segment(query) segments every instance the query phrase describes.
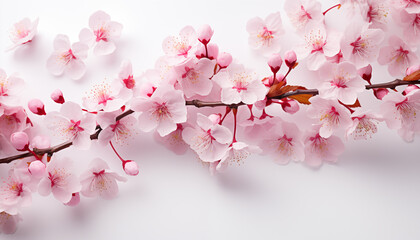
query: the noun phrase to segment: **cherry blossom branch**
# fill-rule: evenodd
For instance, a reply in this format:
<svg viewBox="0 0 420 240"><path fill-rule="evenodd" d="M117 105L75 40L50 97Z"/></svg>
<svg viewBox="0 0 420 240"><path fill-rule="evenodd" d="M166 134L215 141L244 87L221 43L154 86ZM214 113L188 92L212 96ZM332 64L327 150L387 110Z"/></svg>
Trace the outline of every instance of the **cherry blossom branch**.
<svg viewBox="0 0 420 240"><path fill-rule="evenodd" d="M54 153L60 151L69 147L73 144L72 141L68 141L49 148L41 149L34 148L32 152L28 152L4 158L0 159L0 164L5 163L9 163L15 160L28 157L34 156L33 153L41 156L47 153L50 157ZM219 101L211 102L203 101L195 99L186 101L186 105L194 106L198 108L205 107L215 107L222 106L232 108L237 108L238 106L247 105L242 102L235 104L225 104ZM420 84L420 80L414 81L406 81L399 79L392 80L394 81L383 83L366 85L365 88L368 90L378 88L387 88L394 89L398 86L416 84ZM299 89L294 91L289 92L270 98L271 99L281 99L297 95L306 94L314 95L314 96L319 94L318 89ZM129 109L116 117L116 122L135 112L133 110ZM96 140L102 130L98 125L96 132L89 136L91 140Z"/></svg>

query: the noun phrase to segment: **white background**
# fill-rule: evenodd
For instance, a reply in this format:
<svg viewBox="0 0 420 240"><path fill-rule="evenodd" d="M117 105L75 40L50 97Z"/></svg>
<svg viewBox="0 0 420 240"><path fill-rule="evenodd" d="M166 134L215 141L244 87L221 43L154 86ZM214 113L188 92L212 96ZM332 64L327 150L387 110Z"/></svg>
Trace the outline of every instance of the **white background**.
<svg viewBox="0 0 420 240"><path fill-rule="evenodd" d="M0 235L1 239L227 239L420 239L420 150L418 140L410 144L404 143L396 133L381 125L378 134L368 141L347 141L346 150L336 165L325 165L317 171L300 164L275 165L269 157L252 156L243 166L230 168L225 174L212 177L192 152L179 157L153 141L152 135L140 133L128 146L117 146L123 156L137 161L140 167L139 175L120 185L120 194L116 200L89 199L83 198L81 204L73 208L64 206L51 197L41 197L34 193L33 205L23 210L23 219L15 235ZM221 51L230 52L237 59L263 76L269 73L265 59L250 51L247 43L246 22L254 16L264 17L275 11L280 11L288 33L284 36L282 53L294 45L294 32L283 9L284 1L144 1L12 1L0 0L0 48L5 49L10 43L7 34L11 25L25 17L40 18L38 34L29 48L7 53L0 51L0 65L8 74L16 72L26 81L28 88L25 98L39 98L45 101L47 111L57 110L58 106L48 99L50 94L56 88L63 89L66 99L79 102L93 83L113 79L123 59L131 59L136 74L153 67L156 59L162 55L161 42L166 36L175 34L186 25L197 27L207 22L216 30L212 41L218 44ZM88 25L88 16L101 8L124 26L122 37L117 43L117 53L106 57L89 56L87 75L77 83L65 76L56 78L48 73L45 66L46 60L52 51L52 42L56 34L68 34L72 42L77 41L78 31ZM123 175L118 161L110 149L95 146L89 151L64 150L61 154L70 157L80 166L84 166L96 155L108 161L112 168ZM343 29L344 13L333 9L327 16L327 23ZM298 70L288 81L301 81L310 87L313 74ZM393 80L383 67L374 76L374 83ZM337 1L322 1L325 10ZM39 124L43 119L31 114L31 118ZM374 101L370 95L365 100Z"/></svg>

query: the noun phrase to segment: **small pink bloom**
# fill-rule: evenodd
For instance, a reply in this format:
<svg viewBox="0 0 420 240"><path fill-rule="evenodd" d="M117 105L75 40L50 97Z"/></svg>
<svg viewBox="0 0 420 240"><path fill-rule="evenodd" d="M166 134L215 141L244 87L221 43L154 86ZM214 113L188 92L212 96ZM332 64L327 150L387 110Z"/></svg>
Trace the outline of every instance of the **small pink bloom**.
<svg viewBox="0 0 420 240"><path fill-rule="evenodd" d="M182 137L182 133L184 129L183 125L181 124L177 124L177 129L169 134L163 137L162 137L157 133L154 134L154 136L155 140L161 143L170 150L174 152L175 154L180 155L184 154L188 149L188 145L185 142Z"/></svg>
<svg viewBox="0 0 420 240"><path fill-rule="evenodd" d="M34 178L39 179L43 177L45 175L46 171L46 166L43 162L39 160L36 160L31 162L28 168L28 170Z"/></svg>
<svg viewBox="0 0 420 240"><path fill-rule="evenodd" d="M297 61L297 57L295 52L293 50L289 50L291 51L286 52L284 58L285 63L289 68L293 68L295 65Z"/></svg>
<svg viewBox="0 0 420 240"><path fill-rule="evenodd" d="M291 160L299 162L304 160L304 146L302 140L302 133L294 123L282 122L277 122L274 126L267 131L261 144L260 144L264 153L270 155L276 163L281 164L287 164ZM275 121L279 121L277 118Z"/></svg>
<svg viewBox="0 0 420 240"><path fill-rule="evenodd" d="M4 212L0 212L0 233L8 234L12 234L16 232L17 228L17 222L21 220L20 215L12 215L7 213L3 211Z"/></svg>
<svg viewBox="0 0 420 240"><path fill-rule="evenodd" d="M22 107L7 107L3 105L3 114L0 115L0 135L7 137L5 138L9 138L11 134L15 132L19 132L23 131L29 127L30 127L32 123L30 121L25 111Z"/></svg>
<svg viewBox="0 0 420 240"><path fill-rule="evenodd" d="M400 93L390 91L383 99L383 102L381 106L381 112L385 121L387 125L390 129L397 129L399 134L405 141L409 142L413 141L415 133L420 131L420 118L417 117L420 111L420 90L413 90L405 96Z"/></svg>
<svg viewBox="0 0 420 240"><path fill-rule="evenodd" d="M207 24L205 24L199 28L198 33L198 40L205 45L206 45L210 42L211 38L213 35L213 29Z"/></svg>
<svg viewBox="0 0 420 240"><path fill-rule="evenodd" d="M54 43L54 50L50 57L48 58L47 63L47 68L52 75L59 76L64 72L69 75L72 79L77 80L81 78L85 74L86 68L85 63L82 61L87 58L87 53L89 48L86 44L79 42L75 43L71 45L68 36L60 34L55 37Z"/></svg>
<svg viewBox="0 0 420 240"><path fill-rule="evenodd" d="M63 203L68 203L72 198L72 194L81 190L81 186L79 182L77 177L74 175L72 167L72 161L67 158L63 158L53 157L47 165L47 176L46 176L40 180L38 191L41 196L48 196L51 192L57 200Z"/></svg>
<svg viewBox="0 0 420 240"><path fill-rule="evenodd" d="M375 60L379 51L379 47L384 37L384 32L379 29L369 29L369 24L365 23L354 22L347 28L341 41L341 50L343 54L344 58L354 63L357 68L364 67Z"/></svg>
<svg viewBox="0 0 420 240"><path fill-rule="evenodd" d="M211 162L209 167L213 175L217 172L223 172L229 166L234 164L239 166L243 164L244 160L248 158L248 156L252 154L253 153L260 153L261 149L258 147L249 145L243 142L235 142L230 145L228 149L228 150L225 154L220 161Z"/></svg>
<svg viewBox="0 0 420 240"><path fill-rule="evenodd" d="M365 88L363 80L359 75L355 66L348 62L342 62L341 64L335 64L327 63L320 68L319 73L320 79L320 83L319 90L320 96L326 99L337 99L345 104L353 104L356 100L359 93L363 92Z"/></svg>
<svg viewBox="0 0 420 240"><path fill-rule="evenodd" d="M8 179L3 182L0 187L0 210L12 215L15 215L20 212L22 207L26 207L31 205L32 199L31 192L26 184L14 170L10 170L9 173Z"/></svg>
<svg viewBox="0 0 420 240"><path fill-rule="evenodd" d="M53 92L52 92L51 96L50 96L53 101L57 103L62 104L65 102L63 95L63 94L60 89L57 89Z"/></svg>
<svg viewBox="0 0 420 240"><path fill-rule="evenodd" d="M232 140L232 134L229 129L214 122L207 117L199 113L197 116L197 128L186 127L183 131L182 136L184 140L198 155L202 161L207 162L213 162L221 159L226 153L228 149L228 145Z"/></svg>
<svg viewBox="0 0 420 240"><path fill-rule="evenodd" d="M111 17L106 13L102 11L98 11L90 16L89 21L89 25L90 29L86 28L82 29L79 35L80 41L85 43L90 46L94 45L94 54L99 56L112 54L116 50L115 39L120 37L123 26L119 22L111 21Z"/></svg>
<svg viewBox="0 0 420 240"><path fill-rule="evenodd" d="M132 97L132 91L122 85L120 81L116 80L109 83L104 82L99 84L94 85L88 93L86 97L83 97L83 106L88 110L94 112L103 111L108 112L112 112L120 109L124 105L126 104L128 100Z"/></svg>
<svg viewBox="0 0 420 240"><path fill-rule="evenodd" d="M299 111L300 108L298 102L296 100L292 99L291 99L285 98L287 99L282 99L280 102L281 105L283 110L287 113L292 114L294 114Z"/></svg>
<svg viewBox="0 0 420 240"><path fill-rule="evenodd" d="M418 58L415 53L416 49L413 49L408 46L397 36L394 35L389 38L389 45L381 48L379 54L378 63L382 65L388 65L388 71L391 76L397 77L402 76L406 73L406 69L413 64L418 63Z"/></svg>
<svg viewBox="0 0 420 240"><path fill-rule="evenodd" d="M19 78L14 75L7 77L6 72L2 69L0 69L0 104L13 105L15 105L19 100L19 94L20 94L22 90L24 85L24 81L20 78Z"/></svg>
<svg viewBox="0 0 420 240"><path fill-rule="evenodd" d="M327 61L327 57L332 57L340 52L340 48L339 44L340 40L340 35L334 32L328 32L325 28L324 24L309 24L306 28L304 37L305 43L302 45L298 46L296 50L299 58L302 59L307 57L307 65L308 69L313 71L317 70Z"/></svg>
<svg viewBox="0 0 420 240"><path fill-rule="evenodd" d="M103 160L99 158L94 158L90 164L90 168L84 173L80 176L82 187L81 192L83 196L88 197L99 197L106 199L111 199L116 197L118 193L118 188L117 181L124 182L127 180L123 177L114 172L108 170L109 168L108 164Z"/></svg>
<svg viewBox="0 0 420 240"><path fill-rule="evenodd" d="M137 82L133 75L132 69L132 65L130 61L126 60L121 63L120 70L118 74L118 79L123 85L125 87L129 89L132 89L136 87L136 84Z"/></svg>
<svg viewBox="0 0 420 240"><path fill-rule="evenodd" d="M306 0L286 0L285 5L284 3L284 8L290 20L296 29L300 31L304 30L308 23L312 22L320 24L323 19L323 16L321 10L321 5L318 1Z"/></svg>
<svg viewBox="0 0 420 240"><path fill-rule="evenodd" d="M264 85L257 77L255 73L248 71L250 70L245 69L243 65L236 64L232 64L227 68L222 70L217 74L213 78L214 81L220 85L222 89L221 94L221 101L226 104L238 103L242 101L247 104L253 104L258 101L264 99L268 90Z"/></svg>
<svg viewBox="0 0 420 240"><path fill-rule="evenodd" d="M38 99L33 99L28 102L28 107L31 112L38 115L46 115L45 108L44 110L44 105L42 101Z"/></svg>
<svg viewBox="0 0 420 240"><path fill-rule="evenodd" d="M319 130L319 134L322 138L326 138L330 137L333 133L339 129L344 129L348 128L351 123L350 115L349 111L336 100L328 100L324 99L319 96L315 96L310 99L311 104L309 110L308 108L308 113L311 118L318 119L320 122L321 126Z"/></svg>
<svg viewBox="0 0 420 240"><path fill-rule="evenodd" d="M220 68L225 68L229 66L232 62L232 58L231 54L224 52L223 52L219 54L217 58L217 64L218 64Z"/></svg>
<svg viewBox="0 0 420 240"><path fill-rule="evenodd" d="M126 141L136 133L137 124L137 120L134 116L130 115L123 118L117 121L115 120L118 115L123 112L120 110L113 112L99 112L96 121L101 127L103 129L99 135L98 140L99 143L105 146L111 141L121 144L125 143Z"/></svg>
<svg viewBox="0 0 420 240"><path fill-rule="evenodd" d="M68 202L64 204L67 206L75 206L79 204L80 202L80 196L79 192L75 192L77 193L73 193L72 196L71 200Z"/></svg>
<svg viewBox="0 0 420 240"><path fill-rule="evenodd" d="M389 90L385 88L376 88L378 89L373 89L374 94L377 99L382 100L384 96L386 96L389 92Z"/></svg>
<svg viewBox="0 0 420 240"><path fill-rule="evenodd" d="M138 175L139 171L137 163L131 160L126 160L128 161L123 161L123 168L126 174L131 176L135 176Z"/></svg>
<svg viewBox="0 0 420 240"><path fill-rule="evenodd" d="M80 149L87 149L90 147L91 143L90 135L94 133L96 125L95 119L93 115L89 113L83 114L81 108L78 104L71 102L65 102L61 107L59 112L50 112L46 115L46 119L45 119L47 127L60 137L66 140L71 140L74 146Z"/></svg>
<svg viewBox="0 0 420 240"><path fill-rule="evenodd" d="M14 44L8 48L7 51L10 50L14 49L19 46L31 42L37 32L38 18L32 22L29 18L25 18L20 21L14 24L13 28L10 30L10 34L9 36L11 40Z"/></svg>
<svg viewBox="0 0 420 240"><path fill-rule="evenodd" d="M305 155L305 163L311 167L320 167L323 162L335 163L338 159L338 156L344 153L345 147L342 141L339 137L335 136L331 136L327 138L322 137L317 131L313 131L308 133L305 141L305 147L304 151Z"/></svg>
<svg viewBox="0 0 420 240"><path fill-rule="evenodd" d="M49 148L50 146L50 141L49 137L43 136L35 136L32 140L30 146L32 148L39 148L37 149Z"/></svg>
<svg viewBox="0 0 420 240"><path fill-rule="evenodd" d="M352 135L355 140L366 139L371 138L373 134L377 133L377 126L380 120L381 121L382 121L381 117L380 117L376 114L370 112L357 109L356 111L351 114L352 123L346 131L346 136L347 138Z"/></svg>
<svg viewBox="0 0 420 240"><path fill-rule="evenodd" d="M210 79L213 75L214 71L214 62L208 59L204 58L199 60L192 59L174 67L174 69L177 75L177 82L187 98L191 97L195 95L207 96L210 92L212 90L213 84Z"/></svg>
<svg viewBox="0 0 420 240"><path fill-rule="evenodd" d="M173 65L180 63L184 61L188 58L194 57L195 55L197 45L198 41L197 39L197 35L193 27L187 26L180 31L179 36L170 36L165 39L162 44L163 51L167 55L169 62Z"/></svg>
<svg viewBox="0 0 420 240"><path fill-rule="evenodd" d="M250 46L254 49L272 52L278 52L280 49L280 37L284 32L280 12L276 12L269 15L264 20L258 17L248 20L246 28L249 34L248 42Z"/></svg>
<svg viewBox="0 0 420 240"><path fill-rule="evenodd" d="M28 150L29 144L29 139L28 135L24 132L16 132L11 135L10 140L11 144L19 151L24 151Z"/></svg>
<svg viewBox="0 0 420 240"><path fill-rule="evenodd" d="M368 27L371 28L380 28L384 30L388 29L387 28L387 23L389 12L388 3L385 1L371 0L367 0L365 5L360 5L362 18L367 22L372 24Z"/></svg>
<svg viewBox="0 0 420 240"><path fill-rule="evenodd" d="M139 128L143 131L148 132L156 129L161 136L165 136L177 129L177 123L184 123L187 119L187 110L185 104L185 100L181 91L175 90L170 85L160 85L150 98L135 98L132 102L132 108L133 110L141 113L138 119L139 123Z"/></svg>
<svg viewBox="0 0 420 240"><path fill-rule="evenodd" d="M406 42L410 44L410 45L417 46L420 42L420 13L408 13L405 9L401 9L401 10L393 15L397 23L398 24L403 28L403 32L402 36Z"/></svg>

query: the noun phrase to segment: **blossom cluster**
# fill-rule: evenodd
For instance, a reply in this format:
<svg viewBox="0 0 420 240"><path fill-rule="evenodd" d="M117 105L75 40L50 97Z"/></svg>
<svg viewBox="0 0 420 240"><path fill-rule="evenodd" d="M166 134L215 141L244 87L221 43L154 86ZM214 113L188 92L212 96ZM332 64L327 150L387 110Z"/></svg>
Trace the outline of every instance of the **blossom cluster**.
<svg viewBox="0 0 420 240"><path fill-rule="evenodd" d="M156 62L154 68L135 76L130 60L123 61L111 81L94 85L79 102L66 100L60 88L51 93L51 99L61 106L59 111L47 111L42 100L33 99L23 106L19 101L25 81L15 74L9 75L0 68L0 163L8 164L9 169L0 186L0 232L15 233L22 208L30 206L32 194L50 195L67 206L75 206L86 197L116 198L119 184L128 180L110 168L107 159L94 158L82 174L74 170L75 160L55 153L71 146L81 150L89 149L94 141L113 150L125 173L135 177L139 172L137 161L124 159L117 151L114 144L128 143L138 131L153 132L155 139L176 154L184 154L190 149L209 169L211 174L223 173L231 165L241 165L252 152L268 155L278 164L286 164L292 161L317 169L324 163L334 163L345 150L344 139L366 140L377 132L380 123L384 122L388 128L396 130L403 140L411 142L420 131L420 119L416 116L420 108L420 62L416 53L420 37L420 2L413 0L396 0L384 1L374 0L348 1L344 0L322 12L320 3L314 0L286 0L284 7L287 15L301 41L290 49L282 49L282 39L286 36L280 12L273 13L264 18L257 17L250 19L246 25L249 45L255 52L265 57L270 74L263 77L243 65L229 53L218 50L220 46L212 41L214 31L208 24L200 27L185 26L179 33L165 38L162 44L163 55ZM91 50L97 56L109 55L116 51L123 27L102 10L89 17L88 26L80 31L79 41L72 44L68 36L60 34L55 37L51 56L45 60L48 71L55 76L65 75L76 80L81 79L87 70L85 62ZM7 51L22 47L29 47L37 32L38 18L33 22L26 18L12 26L10 38L13 44ZM309 89L304 86L292 85L295 68L305 68L314 73L317 89ZM353 15L351 23L346 28L334 29L327 18L329 11L340 11L341 7ZM55 135L61 137L63 142L57 145L51 144L51 138L39 134L34 127L37 123L30 120L31 115L42 115L46 127ZM374 64L387 65L390 78L388 82L372 84ZM368 110L359 99L361 93L369 90L382 107ZM388 30L389 22L394 22L399 26L400 36ZM289 121L297 116L306 117L305 124ZM405 85L405 89L399 92L396 87Z"/></svg>

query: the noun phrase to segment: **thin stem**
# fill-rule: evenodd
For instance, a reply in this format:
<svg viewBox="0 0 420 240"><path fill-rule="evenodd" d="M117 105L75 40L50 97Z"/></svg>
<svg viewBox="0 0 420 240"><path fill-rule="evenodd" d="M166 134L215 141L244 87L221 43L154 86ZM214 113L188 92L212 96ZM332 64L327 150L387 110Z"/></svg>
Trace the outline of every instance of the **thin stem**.
<svg viewBox="0 0 420 240"><path fill-rule="evenodd" d="M226 106L226 110L224 115L220 121L220 123L221 125L228 114L231 110L231 108L227 107Z"/></svg>
<svg viewBox="0 0 420 240"><path fill-rule="evenodd" d="M285 76L284 74L284 76L280 82L284 81L289 74L293 68L291 67L290 66L287 72Z"/></svg>
<svg viewBox="0 0 420 240"><path fill-rule="evenodd" d="M325 14L334 8L337 7L337 9L340 9L341 5L342 4L337 4L331 7L325 11L323 13L324 17L325 15Z"/></svg>
<svg viewBox="0 0 420 240"><path fill-rule="evenodd" d="M125 161L118 153L112 143L112 141L109 141L110 145L114 152L123 163Z"/></svg>
<svg viewBox="0 0 420 240"><path fill-rule="evenodd" d="M232 144L238 141L236 139L237 122L237 108L233 108L232 110L234 118L234 124L233 137Z"/></svg>

